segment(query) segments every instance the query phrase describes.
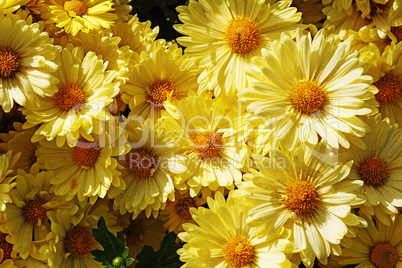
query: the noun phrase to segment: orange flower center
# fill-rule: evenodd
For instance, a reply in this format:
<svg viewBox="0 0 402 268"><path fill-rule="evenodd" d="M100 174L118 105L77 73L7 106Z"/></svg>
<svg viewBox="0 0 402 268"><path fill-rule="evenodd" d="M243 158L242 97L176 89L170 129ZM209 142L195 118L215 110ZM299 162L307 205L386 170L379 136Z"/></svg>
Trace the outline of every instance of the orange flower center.
<svg viewBox="0 0 402 268"><path fill-rule="evenodd" d="M66 253L70 253L72 257L83 257L89 254L92 249L94 244L93 239L91 233L87 228L79 226L75 226L67 232L63 242L63 248Z"/></svg>
<svg viewBox="0 0 402 268"><path fill-rule="evenodd" d="M151 103L155 105L155 108L159 110L163 109L163 104L165 101L177 96L177 89L175 85L171 80L167 79L161 79L163 80L158 80L152 84L148 87L149 91L148 95L148 99Z"/></svg>
<svg viewBox="0 0 402 268"><path fill-rule="evenodd" d="M71 110L76 111L80 110L83 107L86 100L84 93L82 89L73 84L66 84L55 93L54 98L55 96L55 105L61 110L66 112Z"/></svg>
<svg viewBox="0 0 402 268"><path fill-rule="evenodd" d="M135 244L142 240L143 238L144 232L144 228L142 222L136 219L137 220L132 221L129 226L124 229L123 232L126 238L126 244L129 245Z"/></svg>
<svg viewBox="0 0 402 268"><path fill-rule="evenodd" d="M380 158L367 158L359 165L358 169L358 173L360 177L364 182L367 185L374 186L372 187L377 187L382 185L386 182L389 177L389 171L386 162L385 162Z"/></svg>
<svg viewBox="0 0 402 268"><path fill-rule="evenodd" d="M47 209L43 208L43 204L46 202L40 197L36 197L35 199L26 201L24 206L22 208L22 213L24 217L25 220L29 223L33 224L37 224L40 219L42 223L43 222L47 220L47 213L46 215Z"/></svg>
<svg viewBox="0 0 402 268"><path fill-rule="evenodd" d="M284 201L286 208L295 213L297 216L302 218L311 216L315 211L318 207L320 203L319 195L315 187L309 183L305 181L296 181L288 185L284 193L285 197Z"/></svg>
<svg viewBox="0 0 402 268"><path fill-rule="evenodd" d="M296 109L302 113L306 114L310 114L315 112L320 109L321 109L324 104L325 100L325 95L321 87L316 83L312 81L301 81L294 87L292 92L290 95L290 99L295 109Z"/></svg>
<svg viewBox="0 0 402 268"><path fill-rule="evenodd" d="M260 44L261 40L261 32L256 23L251 21L247 19L238 19L230 22L228 26L225 34L225 38L228 45L234 53L239 54L246 54L252 52L258 48Z"/></svg>
<svg viewBox="0 0 402 268"><path fill-rule="evenodd" d="M212 133L210 132L208 133L196 133L192 135L191 140L193 144L194 150L202 160L205 160L213 158L219 155L219 154L222 150L223 147L222 134L218 134L215 132Z"/></svg>
<svg viewBox="0 0 402 268"><path fill-rule="evenodd" d="M6 239L7 234L1 233L0 234L0 248L3 252L3 257L4 258L0 259L0 263L4 263L2 262L8 259L12 259L11 255L12 251L13 245L7 242Z"/></svg>
<svg viewBox="0 0 402 268"><path fill-rule="evenodd" d="M152 176L156 172L159 163L157 157L149 150L145 148L141 148L137 149L133 149L129 152L127 162L127 169L133 176L141 178L148 178Z"/></svg>
<svg viewBox="0 0 402 268"><path fill-rule="evenodd" d="M0 78L4 79L11 78L20 70L20 60L17 53L13 50L7 47L0 46Z"/></svg>
<svg viewBox="0 0 402 268"><path fill-rule="evenodd" d="M224 256L225 261L232 267L242 267L252 263L255 257L255 251L254 246L250 245L245 239L238 237L233 237L228 241L227 241L223 248Z"/></svg>
<svg viewBox="0 0 402 268"><path fill-rule="evenodd" d="M379 91L375 96L376 100L381 104L387 104L395 101L400 97L401 89L401 82L398 77L392 74L387 73L377 81L373 84L377 87Z"/></svg>
<svg viewBox="0 0 402 268"><path fill-rule="evenodd" d="M393 247L387 242L383 243L376 243L371 247L370 254L370 258L371 262L376 266L374 267L383 268L394 268L398 258L397 250Z"/></svg>
<svg viewBox="0 0 402 268"><path fill-rule="evenodd" d="M72 153L72 157L76 164L80 167L87 169L94 167L97 162L100 155L100 149L97 141L90 142L84 139L80 139L76 146L73 149Z"/></svg>
<svg viewBox="0 0 402 268"><path fill-rule="evenodd" d="M69 13L70 12L74 12L77 14L75 15L80 15L84 14L86 10L86 6L85 5L82 1L76 0L71 0L73 1L68 1L64 2L64 10Z"/></svg>
<svg viewBox="0 0 402 268"><path fill-rule="evenodd" d="M195 201L191 198L189 197L185 197L179 200L178 201L176 205L176 210L177 212L182 218L187 220L192 219L192 217L189 211L190 207L196 207Z"/></svg>

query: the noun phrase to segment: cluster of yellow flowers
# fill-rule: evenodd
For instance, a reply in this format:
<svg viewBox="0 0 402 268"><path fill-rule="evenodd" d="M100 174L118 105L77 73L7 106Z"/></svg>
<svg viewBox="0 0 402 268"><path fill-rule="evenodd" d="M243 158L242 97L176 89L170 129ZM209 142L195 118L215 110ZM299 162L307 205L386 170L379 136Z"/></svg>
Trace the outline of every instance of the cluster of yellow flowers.
<svg viewBox="0 0 402 268"><path fill-rule="evenodd" d="M61 267L66 268L103 267L92 257L91 250L103 248L91 235L101 215L112 232L123 231L133 259L146 244L157 249L166 232L176 232L185 245L177 251L185 267L295 267L299 266L396 268L402 265L402 129L402 28L402 0L190 0L188 5L176 7L180 21L174 28L183 36L171 41L156 39L159 27L151 28L151 22L140 22L127 0L0 0L0 101L2 121L0 143L0 267Z"/></svg>

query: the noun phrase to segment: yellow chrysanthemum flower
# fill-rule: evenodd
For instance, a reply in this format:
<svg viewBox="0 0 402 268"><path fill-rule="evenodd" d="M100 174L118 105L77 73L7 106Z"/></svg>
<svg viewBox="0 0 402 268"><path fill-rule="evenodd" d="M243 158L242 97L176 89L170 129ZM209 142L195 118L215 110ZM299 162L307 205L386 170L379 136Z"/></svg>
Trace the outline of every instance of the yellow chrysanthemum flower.
<svg viewBox="0 0 402 268"><path fill-rule="evenodd" d="M190 208L197 208L206 203L206 200L201 196L191 197L188 192L181 193L178 191L176 191L175 196L175 201L168 201L165 209L160 212L160 218L165 222L164 227L170 232L174 232L178 233L184 231L182 225L185 223L195 223L190 213Z"/></svg>
<svg viewBox="0 0 402 268"><path fill-rule="evenodd" d="M201 90L214 90L215 96L227 96L234 95L249 84L245 72L250 69L252 57L260 55L262 48L268 48L273 40L279 39L282 32L294 35L294 30L304 26L297 24L301 18L301 13L297 13L296 8L289 7L292 1L280 1L250 0L222 1L213 0L197 1L191 0L188 6L180 6L176 9L179 13L179 18L184 24L173 25L177 31L186 36L177 38L178 43L186 48L185 53L193 58L198 65L205 70L200 77Z"/></svg>
<svg viewBox="0 0 402 268"><path fill-rule="evenodd" d="M41 168L54 172L54 176L49 180L54 186L54 190L57 195L63 195L69 200L76 197L81 201L89 197L92 204L99 198L104 198L108 190L112 185L116 187L124 187L124 183L119 177L120 173L116 170L117 164L117 160L111 156L125 155L129 151L129 146L125 144L127 139L121 128L116 126L118 119L109 121L109 125L101 135L96 135L94 141L89 141L81 138L73 148L66 144L62 147L58 147L55 140L51 141L41 140L37 152L37 160Z"/></svg>
<svg viewBox="0 0 402 268"><path fill-rule="evenodd" d="M22 123L18 122L14 122L13 126L15 130L11 130L7 133L0 133L0 139L3 143L0 143L0 150L6 152L10 150L15 153L20 152L21 156L15 165L13 174L17 174L18 169L22 169L27 172L29 172L32 166L36 161L35 151L37 150L37 143L32 143L31 139L36 129L35 127L23 131Z"/></svg>
<svg viewBox="0 0 402 268"><path fill-rule="evenodd" d="M302 261L306 267L312 267L316 258L326 266L330 254L341 255L340 245L341 239L350 234L350 227L360 225L360 219L355 215L351 213L351 208L364 202L364 196L359 196L357 190L363 185L363 181L346 179L349 173L352 161L344 165L338 162L338 157L328 149L324 143L320 143L312 148L308 147L298 147L293 152L287 151L271 150L268 158L254 154L253 158L256 166L243 176L244 181L236 184L239 189L238 194L245 198L246 202L251 206L249 223L253 226L264 228L269 234L279 232L285 227L292 232L292 241L297 249L301 250L299 254Z"/></svg>
<svg viewBox="0 0 402 268"><path fill-rule="evenodd" d="M0 85L2 93L0 97L0 105L5 112L9 112L13 106L15 102L21 105L29 104L33 105L39 103L39 97L52 96L57 90L56 83L59 81L53 76L58 67L59 61L58 57L60 53L60 49L52 44L53 41L43 29L43 23L32 23L32 18L26 17L26 12L19 15L12 14L4 15L0 15L0 30L1 34L0 43Z"/></svg>
<svg viewBox="0 0 402 268"><path fill-rule="evenodd" d="M131 149L128 153L118 158L119 165L118 169L121 173L121 178L125 181L126 189L112 188L108 193L108 197L114 200L114 209L120 210L121 215L127 212L133 212L133 218L138 216L141 211L145 210L145 215L149 218L151 214L156 218L160 209L165 208L167 200L174 200L174 187L172 179L173 174L181 173L186 170L182 157L178 152L178 147L174 144L161 126L149 119L145 121L141 118L137 117L129 117L123 122L122 127L128 135L127 139Z"/></svg>
<svg viewBox="0 0 402 268"><path fill-rule="evenodd" d="M105 70L112 70L116 71L114 80L118 81L124 85L126 78L125 76L128 71L128 64L133 52L126 46L121 48L119 48L120 37L114 37L107 33L103 32L92 33L88 33L80 32L76 36L68 35L62 37L60 41L62 46L65 47L70 43L77 47L82 47L85 53L92 51L105 62L109 62L108 63Z"/></svg>
<svg viewBox="0 0 402 268"><path fill-rule="evenodd" d="M122 100L128 104L130 108L130 115L138 115L145 119L151 117L155 119L160 117L160 110L166 110L172 114L175 113L177 101L186 97L189 90L198 91L198 85L197 80L199 73L198 69L190 64L188 57L182 55L182 49L178 48L175 43L167 48L161 46L157 48L149 54L143 52L141 55L142 60L127 74L128 81L123 87L123 91Z"/></svg>
<svg viewBox="0 0 402 268"><path fill-rule="evenodd" d="M389 227L378 221L374 222L372 218L366 218L368 223L368 227L360 229L359 230L355 238L352 238L352 243L346 247L342 248L342 256L333 258L343 267L351 265L356 268L364 268L368 267L379 268L383 268L402 267L402 216L398 215L395 220Z"/></svg>
<svg viewBox="0 0 402 268"><path fill-rule="evenodd" d="M58 90L53 96L42 99L39 106L25 105L22 111L26 118L27 122L22 127L27 128L40 124L31 141L36 142L45 138L49 141L55 139L57 146L61 147L67 141L70 146L75 146L80 137L93 142L93 135L100 135L103 131L103 121L109 120L112 116L105 107L112 102L114 97L119 93L119 82L112 82L116 74L116 71L105 71L107 64L102 60L93 52L84 53L84 49L80 47L75 47L70 44L62 50L62 64L58 70L56 75L60 82L57 84Z"/></svg>
<svg viewBox="0 0 402 268"><path fill-rule="evenodd" d="M354 1L334 0L333 5L324 7L322 11L327 17L323 26L328 27L331 25L335 25L342 39L346 38L350 30L359 31L360 28L366 25L370 25L374 26L377 33L380 38L384 38L389 35L392 27L397 27L402 25L401 14L402 16L402 10L398 1L390 0L379 1L371 0Z"/></svg>
<svg viewBox="0 0 402 268"><path fill-rule="evenodd" d="M13 182L16 176L10 176L13 172L13 168L19 159L21 153L12 154L12 151L8 151L7 153L0 156L0 207L0 211L5 211L6 207L6 204L12 202L12 201L9 195L10 190L16 185L16 182Z"/></svg>
<svg viewBox="0 0 402 268"><path fill-rule="evenodd" d="M48 244L43 245L40 250L48 259L48 267L53 268L99 268L104 267L100 262L96 261L90 251L96 249L103 250L102 246L95 239L92 235L92 229L97 229L97 223L101 216L104 218L107 229L116 235L117 231L121 231L121 226L116 225L117 219L117 215L108 208L109 200L103 199L97 202L93 205L85 201L79 203L79 209L75 215L70 215L64 211L59 210L55 211L50 211L48 215L51 222L51 232L48 233L47 238Z"/></svg>
<svg viewBox="0 0 402 268"><path fill-rule="evenodd" d="M151 28L151 21L140 22L136 13L128 22L117 21L115 26L111 27L111 31L113 34L113 36L117 36L121 39L119 45L121 48L127 46L134 52L131 58L132 64L133 65L131 68L140 61L140 55L143 50L149 53L152 52L154 45L153 43L159 32L159 28L158 26L152 29Z"/></svg>
<svg viewBox="0 0 402 268"><path fill-rule="evenodd" d="M277 233L272 233L264 237L259 237L258 230L247 224L248 210L238 205L236 199L229 195L227 201L221 193L215 194L215 200L210 197L207 198L209 209L201 207L197 209L191 208L190 213L197 224L187 223L183 225L185 232L179 233L178 237L186 243L183 247L177 251L180 256L180 260L186 263L181 268L190 267L247 267L252 268L273 267L277 268L282 267L291 267L291 264L283 252L285 251L289 241L280 237Z"/></svg>
<svg viewBox="0 0 402 268"><path fill-rule="evenodd" d="M400 115L402 112L402 59L401 52L402 54L402 42L395 45L394 43L386 47L383 53L381 53L376 45L370 44L362 49L360 51L361 55L360 57L362 62L367 62L371 64L371 68L368 72L373 78L373 85L379 90L375 97L379 104L379 111L383 116L389 118L391 124L398 123L399 126L402 126L402 119Z"/></svg>
<svg viewBox="0 0 402 268"><path fill-rule="evenodd" d="M210 93L197 96L192 90L188 97L180 101L177 107L178 119L168 116L162 117L166 125L167 130L174 135L172 139L177 143L180 148L179 152L188 157L187 172L175 176L175 184L177 188L183 190L189 187L189 191L191 198L202 192L203 196L207 197L207 192L201 190L207 187L210 191L217 191L220 187L224 187L229 190L234 189L234 182L240 182L242 177L241 170L245 164L247 153L243 143L238 141L237 130L237 124L238 112L237 107L227 106L221 98L217 98L213 99Z"/></svg>
<svg viewBox="0 0 402 268"><path fill-rule="evenodd" d="M70 33L75 36L80 31L87 32L108 29L114 24L114 22L119 17L114 13L113 0L46 0L45 5L46 8L42 10L42 14L41 15L47 24L55 24L56 27L64 29L66 33Z"/></svg>
<svg viewBox="0 0 402 268"><path fill-rule="evenodd" d="M299 141L314 145L321 139L325 140L331 147L337 148L341 146L347 148L353 143L359 142L357 137L363 136L368 129L367 125L357 115L371 114L376 111L373 90L371 86L372 78L364 73L364 65L358 62L358 53L354 51L349 41L339 42L331 35L327 37L325 30L320 30L312 41L311 34L303 35L301 31L297 32L296 42L284 34L280 42L274 41L272 52L265 50L264 56L256 59L256 67L248 75L256 80L250 86L239 93L239 100L245 102L251 120L257 119L258 124L263 122L268 130L268 142L280 141L286 148L294 148Z"/></svg>
<svg viewBox="0 0 402 268"><path fill-rule="evenodd" d="M362 180L364 184L361 189L362 193L366 196L367 200L360 208L361 213L373 215L383 224L389 225L391 221L399 212L397 208L402 206L402 183L400 175L402 171L400 164L402 160L402 130L396 125L390 124L389 118L383 118L380 114L374 117L367 117L366 121L370 127L370 131L362 140L366 147L365 151L355 146L351 146L350 150L344 151L347 155L347 160L353 160L353 165L349 177L353 180L358 179Z"/></svg>
<svg viewBox="0 0 402 268"><path fill-rule="evenodd" d="M100 56L104 62L108 62L106 69L106 71L116 71L114 82L120 82L120 85L124 85L126 81L126 75L129 71L128 66L130 60L134 52L127 46L119 47L120 37L114 37L109 33L100 32L96 33L87 33L81 32L74 36L68 35L61 37L60 43L64 47L70 43L77 47L81 47L84 49L84 53L91 51L95 52L98 57ZM109 111L114 114L119 115L119 111L124 111L127 105L121 101L121 89L118 95L114 98L113 103L109 104L108 107Z"/></svg>
<svg viewBox="0 0 402 268"><path fill-rule="evenodd" d="M53 195L50 182L53 177L53 173L44 171L39 172L39 166L35 163L28 174L22 170L19 171L16 181L16 186L11 195L12 203L6 205L5 216L6 227L11 237L9 241L13 244L13 249L25 260L30 253L37 253L39 249L41 241L45 239L50 229L50 224L48 220L48 213L51 211L68 211L71 215L76 212L72 202L67 202L64 197Z"/></svg>

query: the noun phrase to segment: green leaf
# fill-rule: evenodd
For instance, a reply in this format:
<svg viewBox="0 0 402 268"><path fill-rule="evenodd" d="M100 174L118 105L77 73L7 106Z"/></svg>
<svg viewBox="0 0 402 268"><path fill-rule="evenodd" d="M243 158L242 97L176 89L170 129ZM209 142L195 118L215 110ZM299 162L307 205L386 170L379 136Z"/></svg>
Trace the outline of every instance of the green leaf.
<svg viewBox="0 0 402 268"><path fill-rule="evenodd" d="M136 268L177 268L184 264L184 263L180 261L179 256L176 252L179 248L181 248L184 243L180 242L181 243L175 243L175 241L177 236L173 231L165 236L161 244L160 248L156 253L151 246L144 246L141 253L140 252L137 256L138 263L136 264Z"/></svg>
<svg viewBox="0 0 402 268"><path fill-rule="evenodd" d="M126 260L126 266L130 266L134 261L134 259L133 258L129 258L127 259Z"/></svg>
<svg viewBox="0 0 402 268"><path fill-rule="evenodd" d="M94 259L100 262L105 266L109 267L113 267L113 259L117 257L121 257L123 255L125 248L125 241L123 232L118 232L116 236L107 229L105 221L103 217L101 217L97 224L98 229L92 229L92 233L94 237L103 247L104 251L96 249L91 251L91 254L95 257Z"/></svg>

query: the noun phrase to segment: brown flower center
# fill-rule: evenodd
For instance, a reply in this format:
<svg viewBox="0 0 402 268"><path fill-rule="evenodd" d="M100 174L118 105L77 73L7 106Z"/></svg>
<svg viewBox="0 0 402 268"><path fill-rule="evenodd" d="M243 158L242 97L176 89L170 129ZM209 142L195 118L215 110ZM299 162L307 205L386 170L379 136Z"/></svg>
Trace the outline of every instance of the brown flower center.
<svg viewBox="0 0 402 268"><path fill-rule="evenodd" d="M67 232L63 242L63 248L66 253L70 253L72 257L84 257L90 253L93 248L94 242L91 233L87 228L79 226L75 226Z"/></svg>
<svg viewBox="0 0 402 268"><path fill-rule="evenodd" d="M292 92L290 95L290 99L295 109L305 114L310 114L315 112L323 107L325 100L325 95L321 87L316 83L312 81L301 81L294 87Z"/></svg>
<svg viewBox="0 0 402 268"><path fill-rule="evenodd" d="M86 101L85 95L82 89L73 84L66 84L56 92L54 96L55 100L55 105L61 110L66 112L71 110L76 111L82 109Z"/></svg>
<svg viewBox="0 0 402 268"><path fill-rule="evenodd" d="M254 246L250 245L249 242L242 238L238 237L233 237L227 241L223 248L224 256L225 261L232 267L242 267L250 264L254 261L255 255L255 250Z"/></svg>
<svg viewBox="0 0 402 268"><path fill-rule="evenodd" d="M319 195L315 187L306 181L295 181L288 185L284 193L285 197L284 203L287 209L295 213L297 216L302 218L311 216L315 211L318 207L320 203Z"/></svg>
<svg viewBox="0 0 402 268"><path fill-rule="evenodd" d="M386 162L380 158L367 158L360 164L357 171L359 176L363 180L366 185L371 185L369 186L377 187L382 185L386 182L389 177L389 171Z"/></svg>
<svg viewBox="0 0 402 268"><path fill-rule="evenodd" d="M73 1L68 1L64 2L64 10L69 13L71 12L75 12L77 14L75 15L80 15L84 14L86 10L86 6L85 5L82 1L76 0L71 0Z"/></svg>
<svg viewBox="0 0 402 268"><path fill-rule="evenodd" d="M11 257L13 245L11 244L6 241L7 234L1 233L0 234L0 250L4 251L3 252L3 257L4 258L0 259L0 263L4 263L2 262L8 259L12 259L12 257Z"/></svg>
<svg viewBox="0 0 402 268"><path fill-rule="evenodd" d="M375 96L376 100L381 104L386 104L391 103L395 101L400 97L401 89L402 89L401 82L398 77L392 74L388 73L387 73L377 81L373 84L377 87L379 91Z"/></svg>
<svg viewBox="0 0 402 268"><path fill-rule="evenodd" d="M79 167L87 169L94 167L97 162L100 155L100 149L97 141L95 141L91 142L84 139L80 139L76 146L73 149L72 153L72 157L75 162Z"/></svg>
<svg viewBox="0 0 402 268"><path fill-rule="evenodd" d="M257 23L251 21L247 19L238 19L230 22L228 26L225 34L225 38L228 45L234 53L239 54L246 54L252 52L258 48L260 44L261 40L261 32L258 27Z"/></svg>
<svg viewBox="0 0 402 268"><path fill-rule="evenodd" d="M178 201L176 205L176 210L179 215L184 219L189 220L187 219L192 219L192 217L189 211L190 207L196 207L195 201L190 197L185 197L179 200Z"/></svg>
<svg viewBox="0 0 402 268"><path fill-rule="evenodd" d="M376 243L372 245L370 252L370 259L372 263L375 267L382 268L395 268L396 263L398 259L398 257L397 250L387 242L383 243Z"/></svg>
<svg viewBox="0 0 402 268"><path fill-rule="evenodd" d="M4 47L0 45L0 78L4 79L11 78L20 70L20 59L17 53L13 50L7 47Z"/></svg>
<svg viewBox="0 0 402 268"><path fill-rule="evenodd" d="M213 158L219 155L219 154L222 150L223 146L222 134L221 133L211 132L213 133L210 132L206 133L194 133L191 137L191 139L194 150L202 160L205 160Z"/></svg>
<svg viewBox="0 0 402 268"><path fill-rule="evenodd" d="M148 87L149 91L148 96L148 100L153 104L154 104L156 109L159 110L163 109L163 104L165 101L177 96L177 90L176 86L171 80L167 79L161 79L163 80L158 80L152 84Z"/></svg>
<svg viewBox="0 0 402 268"><path fill-rule="evenodd" d="M36 197L35 199L31 200L27 200L22 208L22 213L26 221L31 224L37 224L40 219L41 221L42 222L43 222L47 220L47 213L46 215L47 210L43 207L44 202L45 204L45 200L40 197Z"/></svg>
<svg viewBox="0 0 402 268"><path fill-rule="evenodd" d="M158 167L159 162L157 158L151 151L146 148L141 148L137 149L132 149L128 154L128 158L126 164L127 169L133 176L141 178L148 178L152 176L156 171Z"/></svg>

